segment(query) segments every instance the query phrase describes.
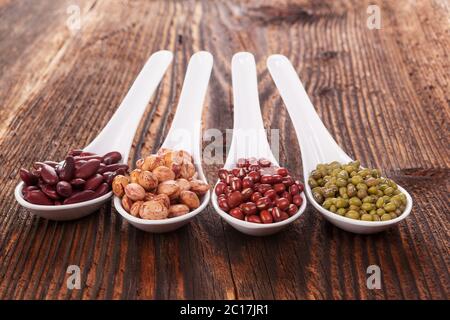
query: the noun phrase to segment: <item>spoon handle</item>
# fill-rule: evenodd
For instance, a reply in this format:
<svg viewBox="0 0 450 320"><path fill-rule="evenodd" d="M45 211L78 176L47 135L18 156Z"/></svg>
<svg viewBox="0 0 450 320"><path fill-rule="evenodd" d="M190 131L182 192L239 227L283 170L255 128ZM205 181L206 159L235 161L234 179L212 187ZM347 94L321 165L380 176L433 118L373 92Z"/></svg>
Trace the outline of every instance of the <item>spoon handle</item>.
<svg viewBox="0 0 450 320"><path fill-rule="evenodd" d="M192 55L188 65L176 112L169 131L161 147L188 151L191 153L196 163L201 163L200 154L200 148L201 120L203 105L208 85L213 64L213 57L209 52L201 51Z"/></svg>
<svg viewBox="0 0 450 320"><path fill-rule="evenodd" d="M274 158L267 140L267 136L265 131L259 102L257 80L257 74L254 56L250 53L246 52L239 52L234 55L232 59L232 83L233 93L234 113L233 134L232 141L225 166L227 167L234 164L238 158L259 157L263 157L275 162L277 162Z"/></svg>
<svg viewBox="0 0 450 320"><path fill-rule="evenodd" d="M305 175L315 168L318 163L330 162L335 161L348 162L352 160L339 146L328 131L321 120L306 92L294 68L288 59L282 55L271 55L267 61L267 66L285 104L294 126L301 149L303 165Z"/></svg>
<svg viewBox="0 0 450 320"><path fill-rule="evenodd" d="M101 154L114 150L121 152L124 160L127 161L129 153L135 133L141 118L153 94L165 73L172 60L173 54L169 51L162 50L152 54L142 69L115 113L107 124L99 134L84 150Z"/></svg>

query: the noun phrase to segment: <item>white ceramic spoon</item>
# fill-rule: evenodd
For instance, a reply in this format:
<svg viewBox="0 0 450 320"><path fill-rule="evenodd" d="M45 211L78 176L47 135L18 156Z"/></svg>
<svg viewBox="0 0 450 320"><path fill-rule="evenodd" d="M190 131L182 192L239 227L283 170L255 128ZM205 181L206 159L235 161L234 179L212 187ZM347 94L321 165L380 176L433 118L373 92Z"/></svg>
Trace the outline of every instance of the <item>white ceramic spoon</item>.
<svg viewBox="0 0 450 320"><path fill-rule="evenodd" d="M113 116L97 137L83 150L101 155L111 151L119 151L122 155L122 161L127 162L129 153L136 130L149 101L161 80L172 60L173 54L168 51L160 51L151 55ZM20 182L15 189L15 197L19 204L34 214L47 219L60 221L77 219L86 216L100 208L102 204L112 196L112 191L98 198L79 203L65 205L55 206L38 205L27 202L22 195L22 190L24 183Z"/></svg>
<svg viewBox="0 0 450 320"><path fill-rule="evenodd" d="M295 70L290 62L285 56L279 55L273 55L268 58L267 62L268 68L273 79L287 108L293 123L301 149L304 175L305 182L307 182L311 171L315 169L317 164L338 161L342 163L346 163L353 161L339 146L330 134L320 119L313 106ZM405 194L407 198L407 205L404 212L398 217L392 220L376 222L364 221L350 219L331 212L325 209L315 201L308 183L305 183L305 189L309 199L315 208L329 221L338 227L347 231L364 234L376 233L384 230L396 224L407 217L410 214L412 206L412 199L410 195L406 190L399 186L399 190Z"/></svg>
<svg viewBox="0 0 450 320"><path fill-rule="evenodd" d="M192 155L198 174L198 179L207 182L202 170L200 146L201 140L201 118L204 100L208 85L213 63L213 56L208 52L202 51L194 54L190 59L186 73L183 86L175 115L171 127L165 140L161 147L176 150L184 150L188 152ZM172 231L181 227L190 221L208 205L210 198L210 192L208 191L201 200L200 206L195 210L181 216L162 220L147 220L135 217L131 215L123 209L120 198L114 196L114 203L115 207L122 217L135 227L144 231L149 232L160 233Z"/></svg>
<svg viewBox="0 0 450 320"><path fill-rule="evenodd" d="M251 53L241 52L234 55L232 59L232 82L234 102L234 124L232 141L224 168L231 169L235 166L238 159L254 157L259 158L265 158L271 161L275 166L279 166L269 146L261 114L258 95L256 66L254 58ZM217 195L213 191L212 200L214 208L221 217L234 228L246 234L256 236L263 236L272 234L278 232L285 227L300 217L306 207L306 199L304 193L301 194L303 202L297 213L289 218L283 221L270 224L260 224L248 222L237 219L220 209L217 200Z"/></svg>

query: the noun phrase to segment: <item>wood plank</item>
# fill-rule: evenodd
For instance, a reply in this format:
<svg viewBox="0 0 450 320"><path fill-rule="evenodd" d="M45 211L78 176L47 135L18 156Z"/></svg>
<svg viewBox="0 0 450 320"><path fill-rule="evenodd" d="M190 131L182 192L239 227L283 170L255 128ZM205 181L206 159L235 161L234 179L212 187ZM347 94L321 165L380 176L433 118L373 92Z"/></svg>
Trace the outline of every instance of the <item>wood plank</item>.
<svg viewBox="0 0 450 320"><path fill-rule="evenodd" d="M0 158L2 163L0 191L0 299L417 299L448 299L450 295L449 220L448 186L449 176L449 51L450 47L448 18L450 9L445 1L375 1L381 8L382 26L381 30L369 30L366 25L368 1L317 2L312 0L256 1L122 1L88 0L78 1L81 12L81 30L73 34L66 26L68 1L6 1L0 2ZM290 119L265 66L265 60L271 53L283 53L291 59L323 121L338 142L347 152L367 165L380 168L411 192L415 203L411 216L397 227L378 235L364 236L347 233L330 225L310 206L302 217L282 233L267 238L254 238L241 234L223 222L210 206L189 225L173 233L158 235L144 233L125 223L109 203L95 214L78 221L58 223L31 216L15 202L12 192L18 178L18 169L40 159L61 159L68 149L85 145L98 133L112 115L148 56L159 48L174 51L174 61L146 112L135 137L130 163L158 148L172 122L189 57L198 50L209 50L214 56L214 67L203 114L203 129L220 129L226 142L226 129L232 128L231 56L236 52L246 50L254 53L257 60L261 106L265 127L280 130L280 162L302 179L300 151ZM382 289L369 291L366 286L366 268L372 264L380 265L382 273ZM82 290L68 290L66 269L72 264L82 267ZM205 163L204 168L212 185L219 165Z"/></svg>

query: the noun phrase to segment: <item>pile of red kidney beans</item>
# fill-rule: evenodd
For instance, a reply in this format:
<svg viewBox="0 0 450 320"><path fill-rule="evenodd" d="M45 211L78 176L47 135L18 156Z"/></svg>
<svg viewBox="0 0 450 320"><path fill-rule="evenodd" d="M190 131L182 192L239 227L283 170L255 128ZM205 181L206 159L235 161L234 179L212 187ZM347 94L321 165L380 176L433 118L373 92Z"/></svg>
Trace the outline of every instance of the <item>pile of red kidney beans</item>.
<svg viewBox="0 0 450 320"><path fill-rule="evenodd" d="M20 168L20 177L25 184L22 190L22 193L25 200L31 203L41 205L57 205L77 203L94 199L108 193L111 189L111 184L115 176L119 174L126 174L129 165L118 163L122 158L122 155L116 151L109 152L103 156L80 150L72 150L68 154L65 160L61 163L50 161L36 162L31 170Z"/></svg>
<svg viewBox="0 0 450 320"><path fill-rule="evenodd" d="M218 198L218 204L221 209L237 219L255 223L261 223L268 224L282 221L297 213L304 199L300 195L304 189L304 185L291 177L287 169L282 167L275 167L269 160L265 159L248 158L238 160L236 168L229 170L223 168L218 171L220 181L215 188L215 192Z"/></svg>

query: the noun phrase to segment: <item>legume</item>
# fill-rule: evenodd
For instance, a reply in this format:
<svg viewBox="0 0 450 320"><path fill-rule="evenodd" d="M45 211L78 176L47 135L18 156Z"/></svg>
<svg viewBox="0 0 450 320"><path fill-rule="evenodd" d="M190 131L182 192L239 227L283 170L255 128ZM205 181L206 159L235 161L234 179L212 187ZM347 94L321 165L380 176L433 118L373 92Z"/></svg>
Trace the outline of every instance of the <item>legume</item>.
<svg viewBox="0 0 450 320"><path fill-rule="evenodd" d="M387 221L395 218L402 214L406 207L407 201L406 196L398 188L393 180L381 176L380 171L376 169L362 168L359 161L354 161L343 165L336 161L330 163L317 165L316 169L311 172L308 183L311 188L312 194L316 202L320 204L324 208L332 212L348 218L366 221Z"/></svg>

